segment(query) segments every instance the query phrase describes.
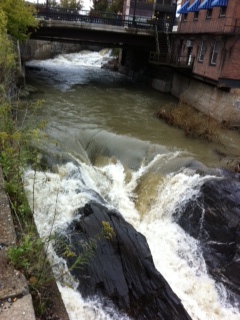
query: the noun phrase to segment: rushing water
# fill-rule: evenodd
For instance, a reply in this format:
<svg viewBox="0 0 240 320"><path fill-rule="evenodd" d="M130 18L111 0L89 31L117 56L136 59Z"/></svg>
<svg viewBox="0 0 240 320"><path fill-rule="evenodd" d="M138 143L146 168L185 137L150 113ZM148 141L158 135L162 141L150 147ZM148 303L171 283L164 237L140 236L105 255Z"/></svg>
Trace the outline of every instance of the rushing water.
<svg viewBox="0 0 240 320"><path fill-rule="evenodd" d="M194 320L219 320L240 319L240 315L235 306L229 304L227 294L207 273L206 266L197 242L183 231L174 221L172 217L173 213L191 198L197 196L202 183L211 177L211 170L207 171L209 175L201 176L197 173L196 167L220 167L218 155L215 150L221 150L219 146L203 141L193 140L185 137L182 131L168 126L153 115L163 106L176 103L176 99L138 84L119 74L100 68L103 61L108 59L109 53L104 54L83 52L78 54L61 55L51 60L29 62L27 81L40 91L32 95L31 99L44 99L42 107L34 116L35 121L47 120L47 124L44 130L49 139L41 146L53 165L52 172L33 172L30 168L25 174L25 184L30 203L34 209L35 220L41 237L46 237L52 232L63 232L75 217L75 210L92 200L101 202L103 198L108 207L118 209L127 221L146 236L156 267L162 274L182 301L186 309ZM66 280L65 262L50 249L49 256L55 266L54 271L60 280L63 273L68 285L58 282L61 293L71 320L83 320L128 319L126 315L119 315L113 307L103 308L97 298L85 302L79 293L74 290L76 283L69 276ZM233 143L231 136L228 140Z"/></svg>

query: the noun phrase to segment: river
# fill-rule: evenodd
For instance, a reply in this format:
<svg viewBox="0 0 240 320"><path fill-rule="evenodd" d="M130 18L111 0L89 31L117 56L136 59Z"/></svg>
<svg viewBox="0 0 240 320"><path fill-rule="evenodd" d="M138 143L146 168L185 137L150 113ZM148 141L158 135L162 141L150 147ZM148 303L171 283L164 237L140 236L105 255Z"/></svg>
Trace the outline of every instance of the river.
<svg viewBox="0 0 240 320"><path fill-rule="evenodd" d="M75 217L75 210L92 200L104 199L109 208L116 208L130 224L146 236L156 266L182 301L183 305L194 320L219 320L240 319L240 314L236 307L230 304L224 288L218 284L208 275L206 266L197 242L183 231L174 221L172 216L176 210L192 197L196 197L203 182L211 177L211 169L208 176L199 175L197 168L202 166L210 168L221 166L218 150L226 152L226 148L210 142L186 137L181 130L169 126L154 115L162 107L177 103L176 99L134 82L124 76L109 70L101 69L101 64L109 58L109 52L96 53L85 52L62 55L50 60L28 62L27 82L37 88L38 92L31 94L31 101L44 100L40 109L32 115L29 109L26 119L31 120L30 114L37 122L46 121L45 132L48 138L43 141L42 148L52 166L52 170L45 172L39 171L35 173L30 167L25 173L25 187L30 203L34 209L34 216L40 236L45 237L54 232L63 232ZM71 320L106 320L129 319L124 315L119 315L115 310L103 308L97 298L85 302L75 289L76 283L69 277L63 281L69 281L72 285L65 285L59 280L58 285ZM66 268L64 260L58 257L50 245L49 258L56 267L54 268L57 278ZM226 139L237 150L238 141L229 136Z"/></svg>

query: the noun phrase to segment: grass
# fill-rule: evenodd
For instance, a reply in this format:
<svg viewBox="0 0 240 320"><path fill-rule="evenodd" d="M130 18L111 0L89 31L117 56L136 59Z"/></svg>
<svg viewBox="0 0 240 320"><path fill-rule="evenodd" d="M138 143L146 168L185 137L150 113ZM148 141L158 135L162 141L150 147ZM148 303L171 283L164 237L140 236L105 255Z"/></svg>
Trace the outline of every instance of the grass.
<svg viewBox="0 0 240 320"><path fill-rule="evenodd" d="M175 127L180 128L184 131L186 135L195 138L202 138L206 139L210 141L218 141L218 130L222 128L222 125L217 122L212 116L207 116L201 112L186 104L182 102L178 102L180 103L174 108L164 107L156 113L157 117L166 121L170 125Z"/></svg>
<svg viewBox="0 0 240 320"><path fill-rule="evenodd" d="M162 119L170 125L184 130L186 136L193 138L204 139L210 142L214 142L223 147L226 151L223 152L219 150L215 149L215 152L219 157L222 166L230 170L235 172L240 173L240 162L239 153L229 148L229 146L225 144L222 138L223 135L226 135L226 131L235 131L240 133L238 127L238 131L234 128L230 128L227 122L218 123L212 116L208 116L199 111L193 107L186 104L180 101L177 106L167 105L161 108L155 115L160 119Z"/></svg>

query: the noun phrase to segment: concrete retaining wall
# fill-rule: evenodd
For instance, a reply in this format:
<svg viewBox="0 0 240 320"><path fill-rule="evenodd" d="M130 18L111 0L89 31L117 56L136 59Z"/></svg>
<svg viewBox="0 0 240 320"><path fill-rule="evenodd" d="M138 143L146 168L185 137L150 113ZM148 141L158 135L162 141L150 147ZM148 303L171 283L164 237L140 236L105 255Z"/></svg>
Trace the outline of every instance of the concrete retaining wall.
<svg viewBox="0 0 240 320"><path fill-rule="evenodd" d="M170 93L171 91L171 83L170 81L162 80L154 78L152 81L152 87L155 89L164 93Z"/></svg>
<svg viewBox="0 0 240 320"><path fill-rule="evenodd" d="M219 123L226 122L232 126L240 126L240 94L239 90L235 90L228 92L222 90L215 87L187 77L180 74L175 73L173 77L171 93L182 101L194 107L202 112L207 115L211 115L214 119L215 118Z"/></svg>

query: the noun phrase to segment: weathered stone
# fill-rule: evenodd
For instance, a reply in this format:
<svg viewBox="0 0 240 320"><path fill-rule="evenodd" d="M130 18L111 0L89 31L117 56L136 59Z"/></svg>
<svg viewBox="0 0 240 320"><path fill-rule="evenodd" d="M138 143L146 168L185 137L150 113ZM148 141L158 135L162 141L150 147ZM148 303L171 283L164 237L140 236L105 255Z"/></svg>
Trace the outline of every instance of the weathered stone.
<svg viewBox="0 0 240 320"><path fill-rule="evenodd" d="M5 247L4 246L15 244L16 240L16 236L13 222L10 208L8 199L4 189L4 182L3 177L2 170L0 167L0 246ZM1 247L0 248L1 251Z"/></svg>
<svg viewBox="0 0 240 320"><path fill-rule="evenodd" d="M201 189L201 193L199 197L190 201L182 212L177 214L177 219L182 228L192 236L200 241L204 257L209 270L216 280L224 283L235 295L239 299L236 295L240 295L240 205L240 175L236 174L225 173L225 176L221 178L212 178L205 182Z"/></svg>
<svg viewBox="0 0 240 320"><path fill-rule="evenodd" d="M4 189L4 181L1 167L0 169L0 319L9 320L34 320L35 318L31 295L29 293L27 281L22 273L14 269L13 266L8 263L7 258L7 247L16 243L16 236L10 208L7 196Z"/></svg>
<svg viewBox="0 0 240 320"><path fill-rule="evenodd" d="M220 123L226 123L234 127L239 127L240 125L239 98L239 92L235 90L231 90L229 93L216 87L208 84L197 81L179 73L175 73L172 81L172 85L171 94L175 96L185 103L193 107L202 112L208 116L212 117Z"/></svg>
<svg viewBox="0 0 240 320"><path fill-rule="evenodd" d="M96 294L104 300L104 297L111 300L120 310L125 312L134 319L142 320L145 319L179 319L190 319L190 318L180 301L161 274L155 269L150 250L144 236L138 232L128 223L123 218L118 212L109 210L105 207L99 204L91 203L80 209L76 212L82 216L78 221L74 221L69 229L67 238L77 255L82 254L80 243L95 238L102 230L102 221L108 222L114 230L115 235L111 240L101 237L97 244L96 249L88 264L81 269L73 269L72 272L79 281L79 290L84 297L90 297ZM71 257L68 261L69 265L73 264L76 258Z"/></svg>

